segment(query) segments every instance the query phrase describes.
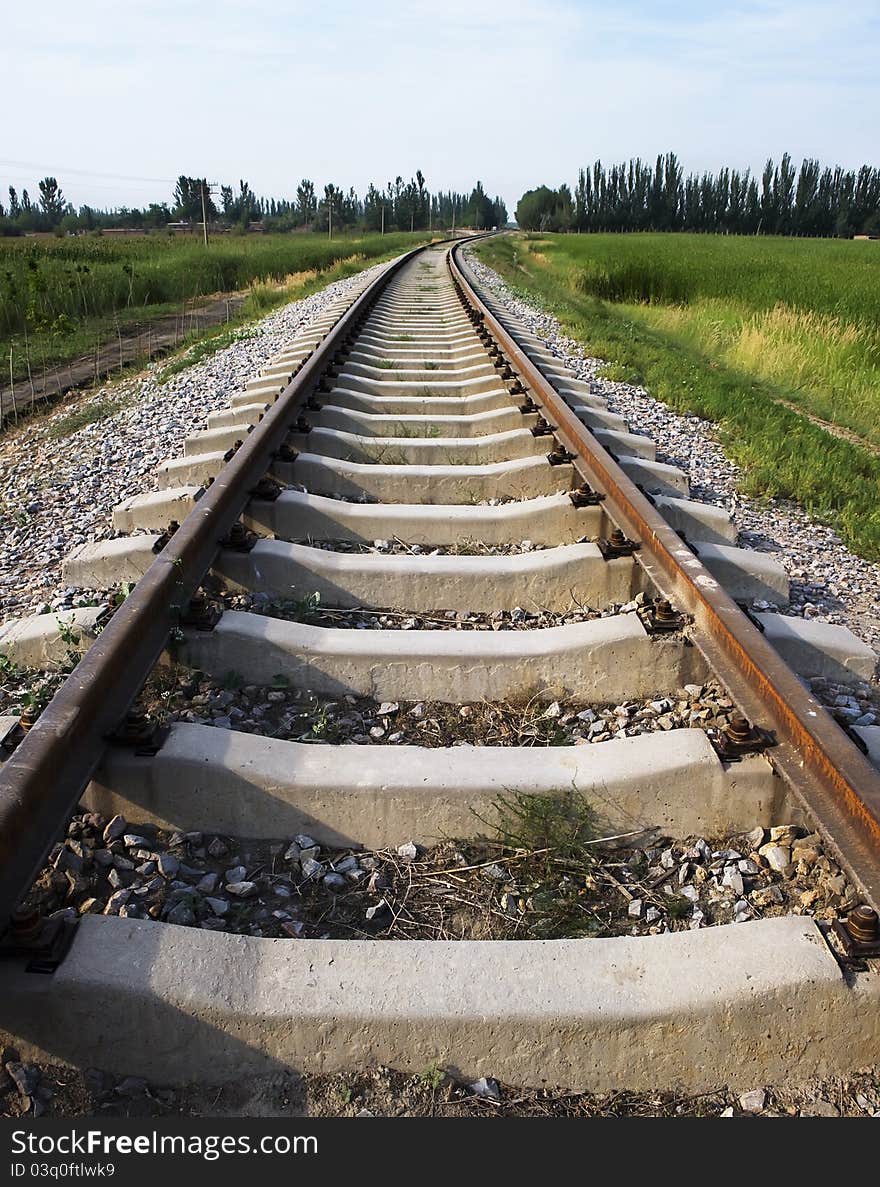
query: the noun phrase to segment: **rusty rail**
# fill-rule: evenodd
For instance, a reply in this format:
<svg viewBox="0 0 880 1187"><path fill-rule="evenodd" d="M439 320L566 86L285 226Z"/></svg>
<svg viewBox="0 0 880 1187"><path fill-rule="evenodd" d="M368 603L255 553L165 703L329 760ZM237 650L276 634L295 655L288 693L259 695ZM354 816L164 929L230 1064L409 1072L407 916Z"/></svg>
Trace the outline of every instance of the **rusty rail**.
<svg viewBox="0 0 880 1187"><path fill-rule="evenodd" d="M848 736L806 688L738 606L573 411L473 289L459 263L460 245L449 252L449 268L470 306L481 313L484 324L543 410L562 444L575 455L573 464L585 481L606 495L605 510L630 539L640 544L637 558L658 590L694 619L693 640L746 716L775 732L779 743L769 753L774 766L796 794L863 893L876 908L880 902L880 775Z"/></svg>
<svg viewBox="0 0 880 1187"><path fill-rule="evenodd" d="M354 302L294 375L293 380L238 449L155 560L10 757L0 766L0 934L17 904L33 880L95 770L113 734L136 699L192 595L212 563L221 542L244 509L252 490L269 468L305 400L315 388L334 353L363 318L393 275L424 248L416 248L388 267Z"/></svg>

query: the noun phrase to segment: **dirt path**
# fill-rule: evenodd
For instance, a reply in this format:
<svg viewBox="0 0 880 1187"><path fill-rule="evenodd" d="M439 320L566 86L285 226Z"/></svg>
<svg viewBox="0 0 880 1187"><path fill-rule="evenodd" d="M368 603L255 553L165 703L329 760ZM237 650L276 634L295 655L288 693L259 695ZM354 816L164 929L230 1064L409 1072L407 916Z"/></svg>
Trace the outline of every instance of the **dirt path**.
<svg viewBox="0 0 880 1187"><path fill-rule="evenodd" d="M70 390L97 383L135 361L154 357L170 352L188 335L228 321L241 307L247 294L243 292L234 292L187 305L179 312L154 319L127 323L120 327L118 336L105 342L94 352L86 356L33 373L32 380L25 380L0 388L0 422L29 410L32 404L40 400L56 398Z"/></svg>
<svg viewBox="0 0 880 1187"><path fill-rule="evenodd" d="M876 457L880 457L880 447L861 437L851 430L823 419L805 410L801 405L777 397L776 402L780 404L836 437L857 446Z"/></svg>

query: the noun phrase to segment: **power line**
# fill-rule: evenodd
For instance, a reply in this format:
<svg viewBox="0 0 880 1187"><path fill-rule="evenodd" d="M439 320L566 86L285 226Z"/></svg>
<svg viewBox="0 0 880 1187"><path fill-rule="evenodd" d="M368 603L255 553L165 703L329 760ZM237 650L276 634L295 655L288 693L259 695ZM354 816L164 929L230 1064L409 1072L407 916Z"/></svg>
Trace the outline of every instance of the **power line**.
<svg viewBox="0 0 880 1187"><path fill-rule="evenodd" d="M98 177L114 180L174 184L178 178L161 178L119 174L107 172L84 170L55 164L50 166L43 163L9 160L0 160L0 167L29 168L38 170L51 169L54 173L73 174L89 178Z"/></svg>
<svg viewBox="0 0 880 1187"><path fill-rule="evenodd" d="M101 190L116 193L120 190L119 184L92 182L83 182L74 180L72 184L75 189ZM0 183L21 186L21 178L19 174L0 171ZM145 194L155 193L155 188L148 188L147 182L136 186L137 192ZM61 182L66 190L70 187L62 175Z"/></svg>

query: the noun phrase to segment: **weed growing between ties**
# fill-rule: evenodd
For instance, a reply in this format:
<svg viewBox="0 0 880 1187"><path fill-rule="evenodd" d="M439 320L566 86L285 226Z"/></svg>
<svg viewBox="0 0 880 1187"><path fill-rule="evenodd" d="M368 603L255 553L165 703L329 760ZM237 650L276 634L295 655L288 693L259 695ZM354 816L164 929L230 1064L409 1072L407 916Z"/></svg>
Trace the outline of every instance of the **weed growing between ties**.
<svg viewBox="0 0 880 1187"><path fill-rule="evenodd" d="M870 452L871 443L880 440L880 334L875 325L880 300L869 258L860 253L864 245L840 242L675 235L599 236L545 236L533 241L511 236L478 244L477 252L528 300L535 300L559 317L562 325L592 356L608 360L604 373L609 379L644 385L652 395L677 411L715 421L726 453L743 468L745 493L794 499L818 519L835 525L850 548L870 559L880 558L880 458ZM866 447L836 436L808 418L817 415L864 435Z"/></svg>

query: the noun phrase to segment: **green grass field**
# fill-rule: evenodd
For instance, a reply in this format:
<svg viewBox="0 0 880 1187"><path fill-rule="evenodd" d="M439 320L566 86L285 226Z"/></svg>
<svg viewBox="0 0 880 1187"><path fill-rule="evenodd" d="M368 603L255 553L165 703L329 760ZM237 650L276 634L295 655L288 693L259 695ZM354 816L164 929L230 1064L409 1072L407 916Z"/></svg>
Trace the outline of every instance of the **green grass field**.
<svg viewBox="0 0 880 1187"><path fill-rule="evenodd" d="M880 557L880 458L872 451L880 442L880 244L872 242L649 234L510 236L481 243L478 254L520 292L557 313L565 327L595 355L608 360L608 376L646 384L652 394L679 411L694 413L716 422L726 450L744 468L746 492L793 498L822 520L836 524L851 548L873 559ZM864 445L832 435L810 418L822 419L859 438Z"/></svg>
<svg viewBox="0 0 880 1187"><path fill-rule="evenodd" d="M97 343L108 341L128 322L141 322L180 310L184 304L213 294L251 289L245 315L264 312L276 304L382 258L393 256L426 239L425 234L345 235L331 240L320 234L290 234L217 237L205 248L200 240L158 233L135 238L92 237L0 240L0 373L8 381L11 351L13 376L18 380L44 366L63 362L93 352Z"/></svg>

